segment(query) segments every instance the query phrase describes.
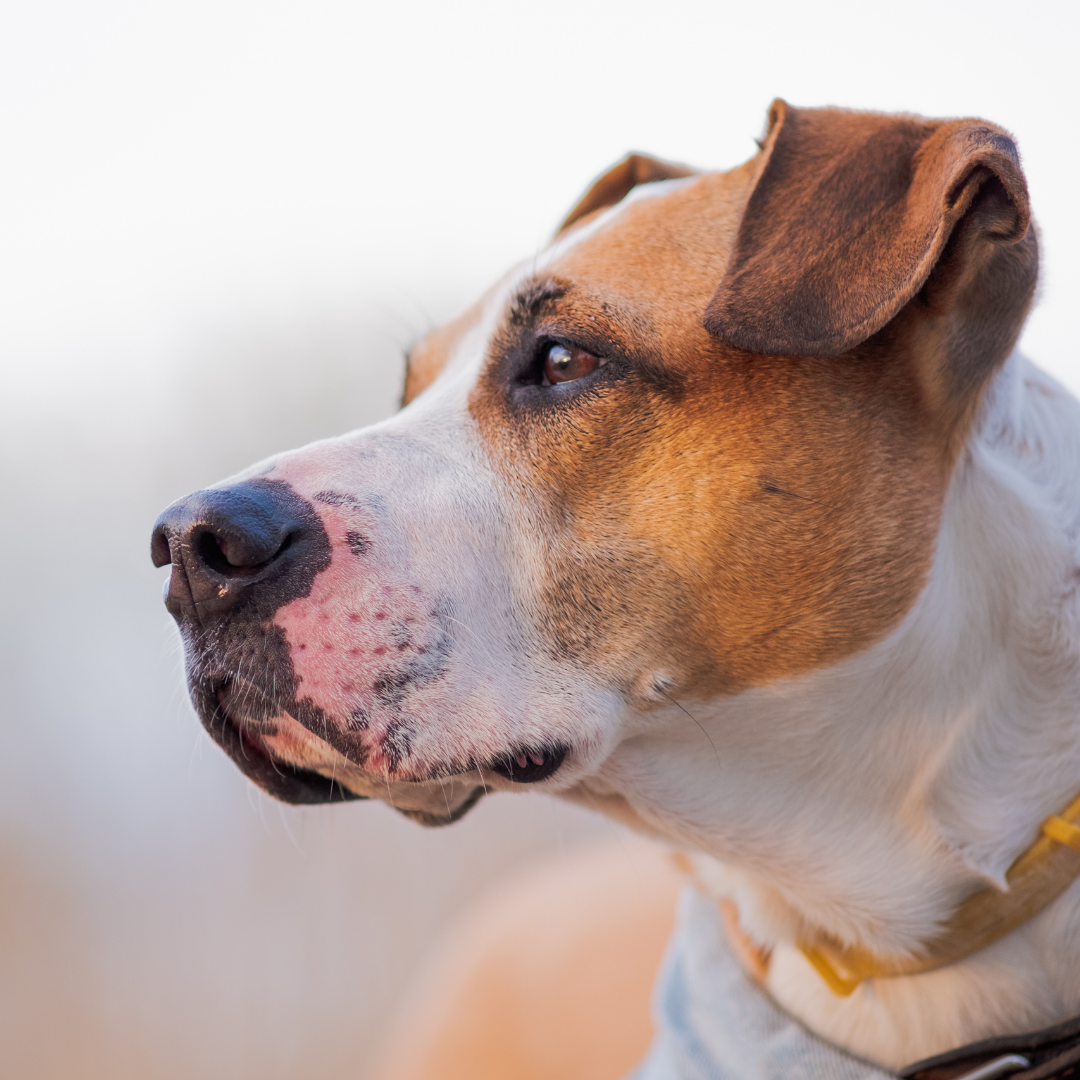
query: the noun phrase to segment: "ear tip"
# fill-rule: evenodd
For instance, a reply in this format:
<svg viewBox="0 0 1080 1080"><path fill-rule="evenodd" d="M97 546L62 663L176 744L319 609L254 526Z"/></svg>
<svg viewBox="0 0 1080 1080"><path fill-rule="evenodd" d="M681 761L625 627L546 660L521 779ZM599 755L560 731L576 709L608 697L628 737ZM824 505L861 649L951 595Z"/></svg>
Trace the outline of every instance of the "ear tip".
<svg viewBox="0 0 1080 1080"><path fill-rule="evenodd" d="M965 194L970 198L979 185L972 186L972 178L980 172L996 176L1013 210L1012 228L996 230L996 239L1008 242L1018 242L1026 236L1031 220L1030 195L1016 140L1004 129L982 120L971 119L956 122L948 138L954 158L953 175L946 189L945 208L951 211L963 203Z"/></svg>
<svg viewBox="0 0 1080 1080"><path fill-rule="evenodd" d="M771 103L767 111L766 131L759 144L764 144L783 123L792 107L782 97L777 97Z"/></svg>
<svg viewBox="0 0 1080 1080"><path fill-rule="evenodd" d="M981 119L967 119L947 124L942 133L953 154L960 159L981 163L1004 174L1009 183L1026 197L1027 187L1017 140L1005 129Z"/></svg>
<svg viewBox="0 0 1080 1080"><path fill-rule="evenodd" d="M702 318L702 325L707 332L712 336L722 340L726 340L726 327L724 319L714 310L714 305L715 301L712 301L707 307Z"/></svg>
<svg viewBox="0 0 1080 1080"><path fill-rule="evenodd" d="M722 282L706 308L702 318L702 326L713 337L746 352L766 355L772 353L779 354L787 350L773 348L776 328L765 325L760 312L752 310L757 306L739 303L739 297L731 295L731 290Z"/></svg>

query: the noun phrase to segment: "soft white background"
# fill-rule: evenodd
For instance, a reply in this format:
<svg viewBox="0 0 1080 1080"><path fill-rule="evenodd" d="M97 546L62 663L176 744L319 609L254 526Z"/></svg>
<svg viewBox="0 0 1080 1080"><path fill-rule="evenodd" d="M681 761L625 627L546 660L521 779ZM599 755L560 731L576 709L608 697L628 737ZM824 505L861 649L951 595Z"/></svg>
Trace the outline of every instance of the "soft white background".
<svg viewBox="0 0 1080 1080"><path fill-rule="evenodd" d="M162 505L271 451L374 420L394 408L403 346L466 303L510 263L535 251L590 178L631 148L707 167L729 167L752 154L770 100L988 117L1017 135L1043 240L1043 293L1022 342L1031 356L1080 389L1075 315L1080 287L1075 106L1079 11L1075 3L582 3L140 2L9 0L0 9L0 555L0 738L0 1077L363 1077L381 1026L439 928L480 889L527 858L612 831L609 826L535 797L492 799L456 829L428 834L375 805L284 812L257 794L199 733L186 702L174 637L147 554L149 527Z"/></svg>

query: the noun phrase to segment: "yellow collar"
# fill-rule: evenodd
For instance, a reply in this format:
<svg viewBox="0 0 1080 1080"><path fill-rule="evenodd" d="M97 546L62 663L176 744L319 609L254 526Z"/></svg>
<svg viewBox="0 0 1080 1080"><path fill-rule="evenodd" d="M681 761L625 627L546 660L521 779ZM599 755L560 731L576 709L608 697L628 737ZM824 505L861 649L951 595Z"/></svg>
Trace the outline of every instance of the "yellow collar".
<svg viewBox="0 0 1080 1080"><path fill-rule="evenodd" d="M925 945L919 954L902 958L879 957L860 947L849 948L824 938L811 943L799 943L799 947L833 992L848 997L865 979L914 974L933 970L960 960L989 945L1043 910L1080 876L1080 796L1060 814L1046 818L1034 843L1013 862L1006 874L1007 891L987 886L972 895L958 907L939 934Z"/></svg>

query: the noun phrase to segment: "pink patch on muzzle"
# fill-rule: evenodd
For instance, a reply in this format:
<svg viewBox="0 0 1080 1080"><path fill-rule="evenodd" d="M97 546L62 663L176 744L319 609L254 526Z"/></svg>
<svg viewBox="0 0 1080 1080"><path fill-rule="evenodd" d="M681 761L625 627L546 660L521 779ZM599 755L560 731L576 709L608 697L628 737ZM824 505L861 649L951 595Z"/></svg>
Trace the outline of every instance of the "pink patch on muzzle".
<svg viewBox="0 0 1080 1080"><path fill-rule="evenodd" d="M448 648L447 635L437 609L437 600L424 589L387 572L388 562L358 526L357 517L368 516L359 508L332 505L317 507L331 544L331 566L315 577L311 593L280 608L273 619L286 635L297 680L296 697L314 703L342 731L358 734L370 728L377 730L392 722L406 690L438 676Z"/></svg>

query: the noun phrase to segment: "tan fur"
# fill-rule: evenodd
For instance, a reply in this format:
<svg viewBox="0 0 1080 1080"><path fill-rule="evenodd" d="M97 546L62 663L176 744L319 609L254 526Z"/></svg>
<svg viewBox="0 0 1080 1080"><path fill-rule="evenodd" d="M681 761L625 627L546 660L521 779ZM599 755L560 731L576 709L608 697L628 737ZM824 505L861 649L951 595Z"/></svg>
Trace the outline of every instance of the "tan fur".
<svg viewBox="0 0 1080 1080"><path fill-rule="evenodd" d="M627 379L554 418L510 414L501 395L502 374L494 362L474 393L473 410L511 486L527 486L546 507L536 515L548 558L541 623L557 654L599 667L632 690L646 669L662 669L679 693L707 697L828 663L863 647L895 625L919 592L927 569L947 475L947 447L920 410L915 372L907 365L748 355L719 342L685 312L705 310L727 255L722 236L732 234L750 170L705 179L657 204L643 203L624 212L619 229L600 233L554 264L551 276L566 292L537 315L531 334L551 333L626 350L655 367L657 379ZM495 349L509 348L506 334Z"/></svg>

